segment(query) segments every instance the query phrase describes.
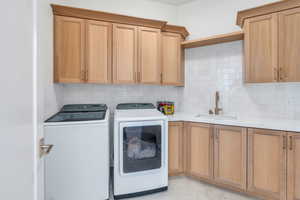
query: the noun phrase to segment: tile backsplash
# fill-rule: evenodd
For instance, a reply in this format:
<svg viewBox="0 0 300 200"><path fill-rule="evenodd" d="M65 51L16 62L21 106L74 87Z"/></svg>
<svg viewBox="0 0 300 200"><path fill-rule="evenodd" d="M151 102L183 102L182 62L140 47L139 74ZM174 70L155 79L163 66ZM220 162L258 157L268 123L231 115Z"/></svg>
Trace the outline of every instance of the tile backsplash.
<svg viewBox="0 0 300 200"><path fill-rule="evenodd" d="M174 101L176 107L179 103L179 98L178 94L181 89L180 87L166 86L144 85L109 85L87 84L65 84L64 86L63 104L76 103L104 103L108 105L112 112L118 103L124 103L140 102L144 103L149 102L155 105L157 101Z"/></svg>
<svg viewBox="0 0 300 200"><path fill-rule="evenodd" d="M242 118L258 118L295 119L300 120L300 83L278 83L256 84L243 84L243 52L242 41L233 42L191 49L187 49L185 53L185 87L145 85L109 85L87 84L63 84L62 89L63 93L61 99L61 104L78 103L106 103L113 110L118 103L139 102L148 102L156 104L157 101L167 100L175 102L176 111L194 113L198 113L207 114L208 110L214 108L214 95L216 91L220 91L220 107L224 109L224 114L235 116Z"/></svg>
<svg viewBox="0 0 300 200"><path fill-rule="evenodd" d="M248 117L262 118L260 117L287 119L300 119L300 83L279 83L257 84L243 84L243 51L242 42L233 42L197 48L186 50L186 60L185 64L186 72L186 80L185 87L181 92L181 111L197 113L208 113L208 110L214 108L214 92L219 90L221 98L220 104L226 114L233 115L243 118Z"/></svg>

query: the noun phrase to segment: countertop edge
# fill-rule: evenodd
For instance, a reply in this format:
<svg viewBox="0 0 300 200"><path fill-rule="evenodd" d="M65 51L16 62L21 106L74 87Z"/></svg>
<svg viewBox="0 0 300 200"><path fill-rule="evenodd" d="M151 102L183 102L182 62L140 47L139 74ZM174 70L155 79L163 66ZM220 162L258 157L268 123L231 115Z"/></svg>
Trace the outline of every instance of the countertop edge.
<svg viewBox="0 0 300 200"><path fill-rule="evenodd" d="M188 122L205 123L219 125L235 126L240 127L250 128L265 129L282 131L291 132L299 132L300 134L300 120L296 120L276 119L269 119L265 118L255 119L243 119L233 120L213 119L197 117L194 115L186 113L182 114L175 114L171 116L168 116L168 121L171 122L177 122L181 121Z"/></svg>

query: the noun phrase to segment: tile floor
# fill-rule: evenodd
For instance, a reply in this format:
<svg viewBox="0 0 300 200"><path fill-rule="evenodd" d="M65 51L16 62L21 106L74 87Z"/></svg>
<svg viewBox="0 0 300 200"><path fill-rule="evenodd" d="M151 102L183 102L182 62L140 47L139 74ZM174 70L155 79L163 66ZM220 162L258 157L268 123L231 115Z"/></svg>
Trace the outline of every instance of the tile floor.
<svg viewBox="0 0 300 200"><path fill-rule="evenodd" d="M256 198L248 197L237 193L229 192L231 191L221 189L214 186L185 177L172 177L169 181L169 187L168 191L145 196L127 199L125 200L256 200Z"/></svg>

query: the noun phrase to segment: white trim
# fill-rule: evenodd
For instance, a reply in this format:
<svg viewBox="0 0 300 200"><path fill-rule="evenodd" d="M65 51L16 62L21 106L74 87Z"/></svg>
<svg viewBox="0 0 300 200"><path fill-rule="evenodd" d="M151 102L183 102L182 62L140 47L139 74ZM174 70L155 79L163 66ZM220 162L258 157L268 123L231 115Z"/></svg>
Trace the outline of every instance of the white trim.
<svg viewBox="0 0 300 200"><path fill-rule="evenodd" d="M38 138L38 85L38 58L37 54L38 50L38 38L37 9L37 0L32 0L32 12L33 10L32 17L32 43L33 41L32 49L32 53L33 75L33 126L33 145L34 143L33 150L33 157L34 155L33 162L34 162L33 167L33 192L34 200L43 200L38 198L38 161L39 157L38 152L39 147Z"/></svg>

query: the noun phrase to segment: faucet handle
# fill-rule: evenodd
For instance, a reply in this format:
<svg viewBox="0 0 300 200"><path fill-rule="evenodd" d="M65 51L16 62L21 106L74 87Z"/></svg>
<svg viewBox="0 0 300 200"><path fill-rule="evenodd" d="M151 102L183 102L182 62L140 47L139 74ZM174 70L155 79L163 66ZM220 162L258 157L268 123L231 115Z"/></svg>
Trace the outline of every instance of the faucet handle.
<svg viewBox="0 0 300 200"><path fill-rule="evenodd" d="M214 113L211 108L209 111L210 116L211 115L215 114Z"/></svg>

